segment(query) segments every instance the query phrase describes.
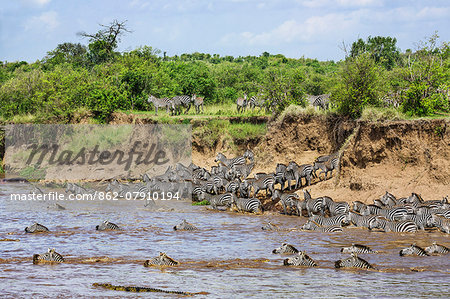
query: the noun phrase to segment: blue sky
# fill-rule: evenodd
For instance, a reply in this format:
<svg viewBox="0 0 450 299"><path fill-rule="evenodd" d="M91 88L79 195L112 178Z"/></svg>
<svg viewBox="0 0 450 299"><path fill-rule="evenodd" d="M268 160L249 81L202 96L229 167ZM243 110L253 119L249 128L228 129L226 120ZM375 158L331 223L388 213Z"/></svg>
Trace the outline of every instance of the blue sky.
<svg viewBox="0 0 450 299"><path fill-rule="evenodd" d="M88 43L75 34L80 31L93 33L99 30L99 24L108 24L113 20L128 20L128 26L133 32L124 36L119 47L119 51L128 51L144 45L166 51L168 55L197 52L235 56L258 55L265 51L274 54L282 54L288 57L297 58L304 56L321 60L339 60L344 58L344 53L339 46L344 42L349 45L358 38L380 35L396 37L401 50L414 49L417 43L437 31L442 41L450 41L450 0L421 1L387 0L286 0L259 1L255 0L226 0L222 1L206 0L132 0L128 1L110 0L0 0L0 61L24 60L30 62L43 58L47 52L64 42Z"/></svg>

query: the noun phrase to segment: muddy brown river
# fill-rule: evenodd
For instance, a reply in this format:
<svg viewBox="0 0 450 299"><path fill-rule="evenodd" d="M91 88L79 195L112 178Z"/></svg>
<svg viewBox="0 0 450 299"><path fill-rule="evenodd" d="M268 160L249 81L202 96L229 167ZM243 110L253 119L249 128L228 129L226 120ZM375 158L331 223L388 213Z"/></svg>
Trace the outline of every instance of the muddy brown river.
<svg viewBox="0 0 450 299"><path fill-rule="evenodd" d="M16 183L0 185L0 268L0 297L55 298L77 297L86 298L111 298L115 297L148 298L173 297L178 295L159 293L131 293L95 287L92 283L106 283L147 287L186 292L207 292L195 298L240 298L249 296L259 298L342 297L448 297L450 288L450 255L423 257L399 257L399 250L413 243L423 247L435 242L450 247L449 235L436 231L408 234L373 232L358 228L345 228L344 232L331 234L299 230L300 226L306 221L305 217L287 216L271 213L258 216L214 211L182 201L157 202L154 206L144 207L143 201L58 201L66 210L48 208L50 202L36 201L11 201L10 194L31 191L30 185ZM373 265L377 270L343 270L334 268L334 261L349 256L340 252L340 248L358 242L369 246L380 253L358 255ZM288 256L272 254L272 250L285 242L290 243L317 261L319 266L315 268L285 267L282 261ZM52 265L47 264L33 265L32 260L33 253L45 253L50 246L65 257L66 263ZM181 265L164 269L143 266L144 260L157 256L160 251L179 261ZM94 227L107 219L123 227L122 231L99 232ZM26 234L23 229L35 222L48 226L50 233ZM199 231L174 231L172 227L184 219L196 225ZM264 231L260 228L268 221L277 224L283 231Z"/></svg>

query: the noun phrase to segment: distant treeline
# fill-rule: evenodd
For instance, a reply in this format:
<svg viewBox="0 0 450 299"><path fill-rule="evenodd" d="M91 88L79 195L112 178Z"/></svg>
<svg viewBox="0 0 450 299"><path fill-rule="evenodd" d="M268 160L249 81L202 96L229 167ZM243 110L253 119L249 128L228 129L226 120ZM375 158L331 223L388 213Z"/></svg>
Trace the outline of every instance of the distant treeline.
<svg viewBox="0 0 450 299"><path fill-rule="evenodd" d="M149 110L153 107L146 101L150 94L159 97L196 94L205 97L205 103L234 103L237 97L255 95L276 100L278 113L290 104L307 105L305 95L331 93L332 107L339 113L353 117L359 117L364 107L393 105L404 112L413 115L426 115L449 110L449 46L447 42L439 44L437 34L420 43L417 49L401 52L396 45L396 39L389 37L370 37L365 40L360 39L344 50L346 58L338 62L305 58L295 59L265 52L258 56L235 57L195 53L171 57L152 47L144 46L128 52L116 52L120 35L128 32L124 23L115 21L94 34L80 33L89 40L87 46L77 43L64 43L59 45L42 59L33 63L19 62L0 62L0 115L5 121L17 115L33 114L41 122L69 122L75 115L88 111L100 122L106 122L111 113L117 110Z"/></svg>

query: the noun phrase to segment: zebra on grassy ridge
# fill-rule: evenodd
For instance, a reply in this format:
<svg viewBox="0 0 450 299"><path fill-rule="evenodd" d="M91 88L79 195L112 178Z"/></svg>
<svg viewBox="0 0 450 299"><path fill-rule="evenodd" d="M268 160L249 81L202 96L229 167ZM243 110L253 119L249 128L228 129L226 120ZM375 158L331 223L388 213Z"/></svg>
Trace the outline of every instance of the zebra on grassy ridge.
<svg viewBox="0 0 450 299"><path fill-rule="evenodd" d="M148 99L148 102L153 104L155 108L155 114L157 117L158 109L161 108L166 108L166 112L169 113L169 110L171 106L172 108L172 104L169 98L156 98L155 96L151 95L150 95Z"/></svg>

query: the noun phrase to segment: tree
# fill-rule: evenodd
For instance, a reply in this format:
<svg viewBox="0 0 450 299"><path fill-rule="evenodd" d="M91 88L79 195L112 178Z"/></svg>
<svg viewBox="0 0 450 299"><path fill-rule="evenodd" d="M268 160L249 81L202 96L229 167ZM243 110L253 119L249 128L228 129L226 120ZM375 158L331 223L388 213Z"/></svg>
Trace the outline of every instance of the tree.
<svg viewBox="0 0 450 299"><path fill-rule="evenodd" d="M396 38L388 37L377 36L373 37L369 36L365 42L360 38L352 44L350 53L350 57L355 57L364 53L369 53L377 64L383 65L386 69L390 70L399 62L400 58L400 52L396 45Z"/></svg>
<svg viewBox="0 0 450 299"><path fill-rule="evenodd" d="M96 64L104 62L110 60L115 54L114 50L116 49L120 40L120 36L126 32L130 33L131 32L126 26L126 20L121 22L115 20L108 25L104 25L100 24L103 29L94 34L89 34L85 32L79 32L78 35L84 38L89 38L90 42L88 46L89 50L88 56L92 63Z"/></svg>
<svg viewBox="0 0 450 299"><path fill-rule="evenodd" d="M86 57L87 50L85 46L79 43L75 43L65 42L66 43L59 44L53 51L49 51L44 59L44 63L49 64L56 65L62 63L70 63L77 66L80 66L84 64Z"/></svg>
<svg viewBox="0 0 450 299"><path fill-rule="evenodd" d="M332 93L332 101L336 103L338 111L343 114L355 118L360 117L362 113L363 108L370 105L376 107L379 103L379 94L380 88L379 73L380 71L370 53L366 53L353 57L348 57L340 74L340 80Z"/></svg>

